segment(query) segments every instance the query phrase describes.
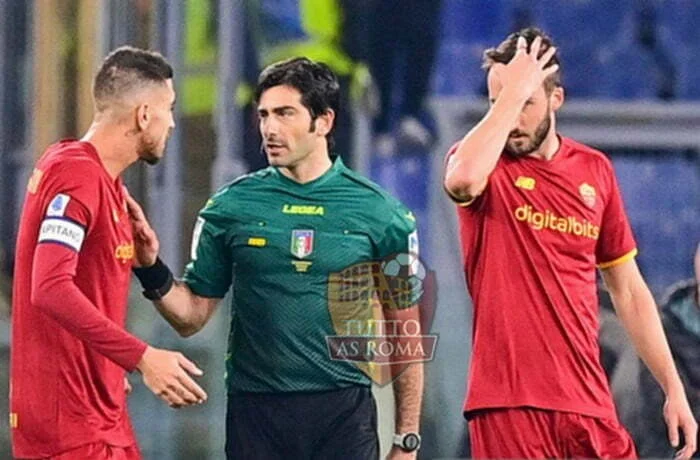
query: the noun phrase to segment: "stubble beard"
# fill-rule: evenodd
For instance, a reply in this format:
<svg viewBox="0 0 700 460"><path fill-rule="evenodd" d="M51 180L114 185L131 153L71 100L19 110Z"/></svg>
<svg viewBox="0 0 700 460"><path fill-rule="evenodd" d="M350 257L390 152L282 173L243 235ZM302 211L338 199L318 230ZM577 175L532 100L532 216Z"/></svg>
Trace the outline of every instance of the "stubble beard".
<svg viewBox="0 0 700 460"><path fill-rule="evenodd" d="M525 156L537 151L540 148L547 137L551 128L551 118L548 110L546 115L537 127L533 135L527 135L527 141L516 140L514 141L510 139L507 142L505 148L506 153L516 158Z"/></svg>

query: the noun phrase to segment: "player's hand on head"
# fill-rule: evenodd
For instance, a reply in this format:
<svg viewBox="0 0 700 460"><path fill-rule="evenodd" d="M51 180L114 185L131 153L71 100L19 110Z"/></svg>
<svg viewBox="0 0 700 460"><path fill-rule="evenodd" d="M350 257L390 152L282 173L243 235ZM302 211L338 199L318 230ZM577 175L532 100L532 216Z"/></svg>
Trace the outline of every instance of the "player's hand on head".
<svg viewBox="0 0 700 460"><path fill-rule="evenodd" d="M127 206L133 234L135 250L135 260L134 265L141 267L153 265L156 261L159 249L159 241L155 232L149 223L141 206L125 190L126 194Z"/></svg>
<svg viewBox="0 0 700 460"><path fill-rule="evenodd" d="M154 348L149 346L143 356L137 367L142 374L144 383L151 391L165 401L170 406L176 408L205 402L207 398L206 392L192 379L191 375L200 376L204 374L194 363L178 352Z"/></svg>
<svg viewBox="0 0 700 460"><path fill-rule="evenodd" d="M495 70L500 73L500 77L504 88L509 87L520 92L523 97L528 98L540 88L547 77L559 70L556 64L547 67L547 64L556 52L556 47L550 47L538 58L542 45L542 41L541 37L536 37L533 41L528 52L527 41L523 36L518 38L516 52L514 56L509 63L505 65L501 64L493 67L499 67Z"/></svg>
<svg viewBox="0 0 700 460"><path fill-rule="evenodd" d="M687 399L684 395L671 396L667 397L664 407L664 418L667 425L669 441L674 448L681 447L680 434L682 433L684 441L682 448L676 453L675 458L680 459L690 459L696 450L697 446L698 426L694 418Z"/></svg>

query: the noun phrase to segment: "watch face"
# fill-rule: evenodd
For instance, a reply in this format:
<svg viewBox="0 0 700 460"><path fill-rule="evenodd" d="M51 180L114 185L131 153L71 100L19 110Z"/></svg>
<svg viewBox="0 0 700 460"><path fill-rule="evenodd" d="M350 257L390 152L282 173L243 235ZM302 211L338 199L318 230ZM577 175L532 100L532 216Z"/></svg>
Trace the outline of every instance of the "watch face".
<svg viewBox="0 0 700 460"><path fill-rule="evenodd" d="M409 433L405 435L403 441L403 445L404 449L409 451L413 451L419 448L420 444L420 440L419 436L413 433Z"/></svg>

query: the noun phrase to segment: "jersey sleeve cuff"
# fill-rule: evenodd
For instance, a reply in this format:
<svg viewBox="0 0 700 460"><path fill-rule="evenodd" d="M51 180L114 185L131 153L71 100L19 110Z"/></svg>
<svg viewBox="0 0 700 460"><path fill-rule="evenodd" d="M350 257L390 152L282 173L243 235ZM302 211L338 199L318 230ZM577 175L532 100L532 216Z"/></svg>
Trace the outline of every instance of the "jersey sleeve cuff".
<svg viewBox="0 0 700 460"><path fill-rule="evenodd" d="M201 283L186 276L182 281L188 286L192 293L198 296L208 298L215 298L219 299L224 298L228 289L222 292L216 287Z"/></svg>
<svg viewBox="0 0 700 460"><path fill-rule="evenodd" d="M467 207L474 203L478 196L472 197L471 199L467 200L462 200L457 197L455 197L445 186L444 189L449 198L457 205L461 207Z"/></svg>
<svg viewBox="0 0 700 460"><path fill-rule="evenodd" d="M133 351L134 352L130 352L125 358L123 363L121 364L127 372L131 372L135 370L138 364L141 360L148 346L148 344L139 339L134 336Z"/></svg>
<svg viewBox="0 0 700 460"><path fill-rule="evenodd" d="M614 266L619 265L632 259L638 254L637 248L635 248L623 255L610 261L600 263L596 266L600 269L605 269L610 268Z"/></svg>

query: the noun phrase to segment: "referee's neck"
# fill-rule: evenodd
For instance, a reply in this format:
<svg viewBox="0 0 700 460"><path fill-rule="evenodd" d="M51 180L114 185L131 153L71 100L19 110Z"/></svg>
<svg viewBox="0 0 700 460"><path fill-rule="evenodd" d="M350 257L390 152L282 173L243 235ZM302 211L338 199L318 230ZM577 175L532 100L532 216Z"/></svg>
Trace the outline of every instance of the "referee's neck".
<svg viewBox="0 0 700 460"><path fill-rule="evenodd" d="M305 157L293 164L286 166L279 167L281 173L290 179L298 183L303 184L311 182L317 179L326 173L331 168L333 164L328 154L327 148L323 149L319 149L310 153Z"/></svg>

